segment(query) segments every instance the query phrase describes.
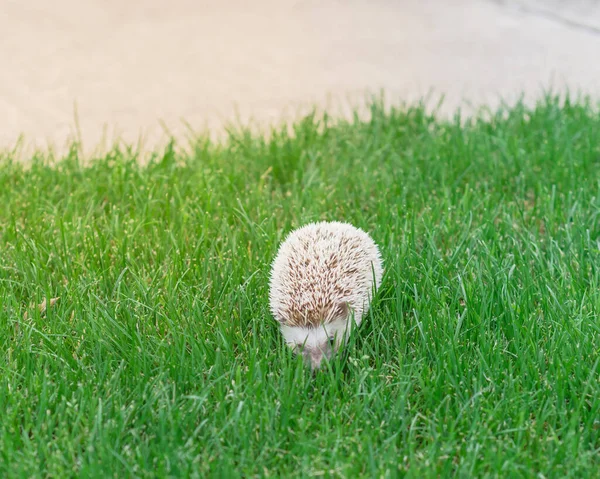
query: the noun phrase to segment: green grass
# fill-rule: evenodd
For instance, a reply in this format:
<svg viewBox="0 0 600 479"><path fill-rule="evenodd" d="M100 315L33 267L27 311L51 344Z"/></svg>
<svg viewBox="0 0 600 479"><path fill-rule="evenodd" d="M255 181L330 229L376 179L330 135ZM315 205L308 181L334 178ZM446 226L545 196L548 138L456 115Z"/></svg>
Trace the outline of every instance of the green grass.
<svg viewBox="0 0 600 479"><path fill-rule="evenodd" d="M600 455L600 115L589 103L548 98L532 108L519 105L470 120L441 121L417 107L386 112L374 104L370 121L347 122L312 116L296 124L292 136L278 129L268 139L239 130L220 146L201 140L186 148L171 146L141 167L133 150L119 148L87 165L77 159L76 150L57 163L36 159L25 166L8 157L0 165L0 477L398 477L581 477L599 474ZM284 234L303 223L323 219L348 221L369 231L382 250L387 272L372 310L344 355L314 377L285 347L267 305L269 265ZM61 299L43 315L32 306L54 296Z"/></svg>

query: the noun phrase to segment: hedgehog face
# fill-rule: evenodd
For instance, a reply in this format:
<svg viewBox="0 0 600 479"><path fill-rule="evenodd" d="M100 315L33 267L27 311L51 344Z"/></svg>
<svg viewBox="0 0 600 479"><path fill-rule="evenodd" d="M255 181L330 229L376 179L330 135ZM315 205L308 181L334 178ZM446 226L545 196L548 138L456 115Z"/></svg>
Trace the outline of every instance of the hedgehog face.
<svg viewBox="0 0 600 479"><path fill-rule="evenodd" d="M330 323L324 324L318 327L305 327L281 325L281 331L288 346L292 348L296 354L302 354L306 363L310 365L313 370L319 369L324 359L329 360L336 351L345 343L349 333L349 322L341 319Z"/></svg>

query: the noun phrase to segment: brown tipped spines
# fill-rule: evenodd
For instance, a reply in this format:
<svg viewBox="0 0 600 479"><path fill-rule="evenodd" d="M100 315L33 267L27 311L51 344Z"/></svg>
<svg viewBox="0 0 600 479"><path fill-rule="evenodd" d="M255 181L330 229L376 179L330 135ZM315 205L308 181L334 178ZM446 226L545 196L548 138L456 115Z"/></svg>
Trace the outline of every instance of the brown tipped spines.
<svg viewBox="0 0 600 479"><path fill-rule="evenodd" d="M368 310L374 283L378 288L382 274L382 267L380 254L376 245L367 233L349 224L334 222L322 222L307 225L291 233L282 244L273 263L270 284L270 302L273 315L281 323L289 326L314 327L341 319L347 319L353 313L358 323Z"/></svg>

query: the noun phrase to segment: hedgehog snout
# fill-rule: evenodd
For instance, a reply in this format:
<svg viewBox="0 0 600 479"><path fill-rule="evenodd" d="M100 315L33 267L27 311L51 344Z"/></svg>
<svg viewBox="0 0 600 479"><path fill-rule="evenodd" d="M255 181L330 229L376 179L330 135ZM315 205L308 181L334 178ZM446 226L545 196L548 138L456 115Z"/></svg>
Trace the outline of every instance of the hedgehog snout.
<svg viewBox="0 0 600 479"><path fill-rule="evenodd" d="M328 342L320 346L312 348L305 348L302 350L302 354L306 363L310 366L312 370L316 370L320 368L322 363L324 359L329 360L333 354L333 346Z"/></svg>

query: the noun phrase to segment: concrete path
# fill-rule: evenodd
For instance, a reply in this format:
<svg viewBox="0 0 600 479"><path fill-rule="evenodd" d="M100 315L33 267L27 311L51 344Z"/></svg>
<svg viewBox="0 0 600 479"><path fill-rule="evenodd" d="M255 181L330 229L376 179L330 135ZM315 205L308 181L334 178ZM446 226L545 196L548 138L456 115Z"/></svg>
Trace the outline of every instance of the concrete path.
<svg viewBox="0 0 600 479"><path fill-rule="evenodd" d="M350 104L359 104L367 91L385 90L391 101L413 101L430 92L446 95L445 112L452 112L457 106L488 104L494 107L502 97L511 100L524 91L529 98L538 97L543 88L565 86L597 96L600 92L600 8L597 1L572 1L566 10L558 0L267 0L244 1L168 0L5 0L0 11L0 149L11 148L21 133L28 144L64 146L67 139L76 135L76 122L86 150L90 151L105 137L110 143L116 135L131 143L142 137L147 148L165 141L164 124L177 135L185 134L184 119L196 130L222 131L223 124L236 118L247 123L251 117L261 124L292 118L316 103L343 115Z"/></svg>

